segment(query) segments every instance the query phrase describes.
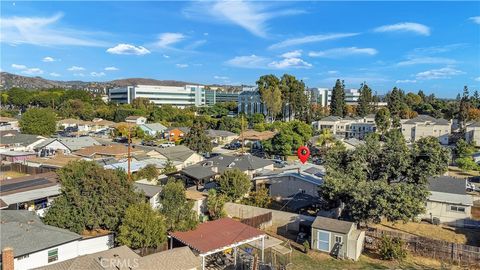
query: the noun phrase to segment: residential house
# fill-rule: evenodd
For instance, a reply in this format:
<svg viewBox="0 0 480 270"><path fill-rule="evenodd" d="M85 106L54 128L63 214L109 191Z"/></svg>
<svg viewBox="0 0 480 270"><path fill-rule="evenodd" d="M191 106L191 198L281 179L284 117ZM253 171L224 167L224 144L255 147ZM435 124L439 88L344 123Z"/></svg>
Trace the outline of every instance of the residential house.
<svg viewBox="0 0 480 270"><path fill-rule="evenodd" d="M476 147L480 146L480 122L475 122L466 126L465 133L465 141L469 143L474 142Z"/></svg>
<svg viewBox="0 0 480 270"><path fill-rule="evenodd" d="M40 153L38 155L42 157L54 155L58 152L62 152L64 154L70 154L75 151L88 147L99 145L102 145L93 138L88 136L83 137L65 137L51 138L47 139L43 142L35 147L35 150Z"/></svg>
<svg viewBox="0 0 480 270"><path fill-rule="evenodd" d="M141 125L146 123L147 119L145 117L141 116L129 116L125 118L125 121L129 123L135 123L137 125Z"/></svg>
<svg viewBox="0 0 480 270"><path fill-rule="evenodd" d="M326 252L340 258L346 258L357 261L362 253L365 237L365 232L357 229L355 223L340 220L317 216L312 224L311 237L311 248L319 251Z"/></svg>
<svg viewBox="0 0 480 270"><path fill-rule="evenodd" d="M317 121L312 123L314 130L320 131L324 129L330 130L333 135L343 138L351 138L364 139L366 135L376 132L376 127L374 119L372 115L368 115L364 117L347 117L343 118L338 116L331 116L325 117Z"/></svg>
<svg viewBox="0 0 480 270"><path fill-rule="evenodd" d="M96 118L92 120L91 125L91 131L96 132L105 131L110 129L114 127L116 123L111 121L105 120L100 118Z"/></svg>
<svg viewBox="0 0 480 270"><path fill-rule="evenodd" d="M358 146L366 144L365 143L365 141L357 139L358 138L348 138L350 139L346 139L342 140L342 142L346 148L348 150L352 150L357 148Z"/></svg>
<svg viewBox="0 0 480 270"><path fill-rule="evenodd" d="M26 134L15 132L9 132L1 134L3 135L0 137L0 152L9 151L27 151L25 152L33 151L36 146L46 140L46 138L42 136L36 135Z"/></svg>
<svg viewBox="0 0 480 270"><path fill-rule="evenodd" d="M121 144L113 144L109 145L97 145L83 148L74 152L75 155L91 159L96 159L109 157L113 157L117 159L126 158L128 157L128 146ZM143 153L143 151L132 146L129 153L132 155Z"/></svg>
<svg viewBox="0 0 480 270"><path fill-rule="evenodd" d="M153 209L155 209L159 208L160 204L159 203L160 194L162 190L162 186L153 184L147 184L135 182L134 184L133 184L136 191L143 194Z"/></svg>
<svg viewBox="0 0 480 270"><path fill-rule="evenodd" d="M158 158L165 160L169 160L173 162L178 162L182 165L176 166L179 170L197 163L203 161L204 157L194 151L183 145L176 146L164 148L159 148L155 150L163 156Z"/></svg>
<svg viewBox="0 0 480 270"><path fill-rule="evenodd" d="M402 133L407 141L412 143L420 139L425 137L432 136L437 138L441 144L448 145L449 143L449 138L451 131L452 122L448 120L444 119L439 119L426 115L420 115L416 117L403 122L401 125Z"/></svg>
<svg viewBox="0 0 480 270"><path fill-rule="evenodd" d="M210 137L211 138L213 143L220 144L226 144L230 143L234 140L238 138L238 135L232 132L223 130L218 130L208 129L206 132L208 137Z"/></svg>
<svg viewBox="0 0 480 270"><path fill-rule="evenodd" d="M0 231L0 244L2 252L2 266L5 267L11 266L11 269L19 270L36 268L54 264L84 255L106 250L113 246L113 234L99 235L101 236L85 238L80 235L67 230L44 224L38 216L31 212L22 210L1 210L0 217L2 227ZM89 269L84 264L82 268Z"/></svg>
<svg viewBox="0 0 480 270"><path fill-rule="evenodd" d="M348 126L348 128L346 134L346 138L354 138L362 140L369 134L377 132L376 131L376 125L375 123L363 122L351 122Z"/></svg>
<svg viewBox="0 0 480 270"><path fill-rule="evenodd" d="M194 189L188 188L185 192L187 200L192 201L194 202L193 209L199 216L204 215L208 212L207 204L207 200L208 196L206 193L198 191Z"/></svg>
<svg viewBox="0 0 480 270"><path fill-rule="evenodd" d="M309 195L313 197L318 197L318 189L324 182L323 177L325 173L325 169L321 166L310 164L304 164L306 165L294 166L290 166L280 169L282 170L268 171L260 174L260 175L253 178L254 183L257 190L263 187L268 189L270 197L279 200L293 196L294 196L300 193Z"/></svg>
<svg viewBox="0 0 480 270"><path fill-rule="evenodd" d="M165 130L164 134L164 138L168 140L168 141L172 141L175 142L180 140L184 138L184 137L190 130L190 128L186 127L173 127Z"/></svg>
<svg viewBox="0 0 480 270"><path fill-rule="evenodd" d="M261 141L269 140L270 139L274 137L277 133L273 131L266 131L260 132L253 130L247 130L243 132L239 136L238 140L243 142L242 143L245 145L250 143L252 148L256 148L260 149L262 148Z"/></svg>
<svg viewBox="0 0 480 270"><path fill-rule="evenodd" d="M201 269L201 263L199 257L195 256L189 247L183 247L171 249L142 257L126 246L120 246L111 249L87 255L81 256L73 259L42 267L36 269L39 270L68 270L77 269L100 270L107 270L120 269L124 270L131 269L148 270L152 269L159 270L196 270Z"/></svg>
<svg viewBox="0 0 480 270"><path fill-rule="evenodd" d="M25 161L36 157L38 153L33 152L15 151L7 151L5 152L0 152L0 160L4 160L8 162L15 163L20 163L25 162Z"/></svg>
<svg viewBox="0 0 480 270"><path fill-rule="evenodd" d="M14 118L6 117L0 117L0 130L19 130L19 123L18 119Z"/></svg>
<svg viewBox="0 0 480 270"><path fill-rule="evenodd" d="M26 161L26 165L30 167L42 168L44 171L47 170L55 170L63 167L69 163L69 162L74 161L81 159L81 157L72 155L62 155L64 154L60 152L55 155L56 156L42 157L38 157L29 159Z"/></svg>
<svg viewBox="0 0 480 270"><path fill-rule="evenodd" d="M61 189L57 174L52 172L38 174L9 179L7 179L0 181L0 200L3 201L4 205L1 209L16 210L26 210L33 211L40 216L44 215L46 209L48 209L55 198L61 194L60 188Z"/></svg>
<svg viewBox="0 0 480 270"><path fill-rule="evenodd" d="M68 131L73 131L84 134L89 132L92 128L92 122L80 120L81 119L66 118L68 119L63 119L58 121L56 126L60 129Z"/></svg>
<svg viewBox="0 0 480 270"><path fill-rule="evenodd" d="M214 179L225 171L231 169L238 169L247 175L252 178L257 174L264 170L272 171L274 168L272 161L260 158L250 155L242 155L236 156L220 155L215 157L208 159L191 166L185 168L180 172L184 175L201 183L206 183Z"/></svg>
<svg viewBox="0 0 480 270"><path fill-rule="evenodd" d="M459 227L464 227L471 217L471 209L473 205L473 200L472 196L466 193L466 179L459 179L448 176L439 176L441 177L432 178L428 180L430 194L426 203L426 210L424 214L419 217L430 220L437 217L441 223L445 223Z"/></svg>
<svg viewBox="0 0 480 270"><path fill-rule="evenodd" d="M160 136L162 134L167 130L167 127L166 127L160 123L151 123L149 124L143 124L139 125L140 130L141 129L147 134L154 137Z"/></svg>

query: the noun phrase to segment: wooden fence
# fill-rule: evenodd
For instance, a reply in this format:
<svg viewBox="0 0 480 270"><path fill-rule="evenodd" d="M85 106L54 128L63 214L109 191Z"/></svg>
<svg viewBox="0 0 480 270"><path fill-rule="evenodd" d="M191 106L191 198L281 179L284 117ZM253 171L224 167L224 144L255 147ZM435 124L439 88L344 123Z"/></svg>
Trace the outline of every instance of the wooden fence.
<svg viewBox="0 0 480 270"><path fill-rule="evenodd" d="M3 172L11 171L32 175L53 171L57 170L55 168L41 167L31 167L24 164L18 163L13 163L9 164L2 164L0 167L0 171Z"/></svg>
<svg viewBox="0 0 480 270"><path fill-rule="evenodd" d="M446 262L453 263L463 266L471 267L476 269L480 269L480 247L460 244L423 237L392 231L377 229L371 229L366 232L366 236L371 238L366 240L365 247L369 249L377 250L380 243L381 238L385 235L402 239L406 244L406 248L412 253L419 256L427 257Z"/></svg>
<svg viewBox="0 0 480 270"><path fill-rule="evenodd" d="M272 221L272 212L269 212L267 213L252 217L243 219L241 221L242 223L256 228L261 228L263 224L267 223Z"/></svg>

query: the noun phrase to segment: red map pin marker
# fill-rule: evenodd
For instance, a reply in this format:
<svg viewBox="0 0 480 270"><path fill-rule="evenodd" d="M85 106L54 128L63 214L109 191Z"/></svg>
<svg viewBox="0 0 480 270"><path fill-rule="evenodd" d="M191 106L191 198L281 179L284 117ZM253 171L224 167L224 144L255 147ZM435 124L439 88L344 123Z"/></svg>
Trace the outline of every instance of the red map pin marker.
<svg viewBox="0 0 480 270"><path fill-rule="evenodd" d="M310 153L309 148L305 146L300 146L297 151L297 155L301 162L304 163L306 162L309 157Z"/></svg>

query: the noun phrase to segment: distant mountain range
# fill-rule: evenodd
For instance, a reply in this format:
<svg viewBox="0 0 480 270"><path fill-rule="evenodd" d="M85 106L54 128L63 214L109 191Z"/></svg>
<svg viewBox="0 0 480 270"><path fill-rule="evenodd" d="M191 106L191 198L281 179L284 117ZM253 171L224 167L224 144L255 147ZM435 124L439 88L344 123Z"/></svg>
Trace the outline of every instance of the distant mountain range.
<svg viewBox="0 0 480 270"><path fill-rule="evenodd" d="M0 89L7 90L15 87L34 90L39 89L58 88L75 89L79 89L105 93L107 89L124 86L141 84L146 85L182 86L189 84L198 84L198 83L170 80L160 80L145 78L133 78L119 79L110 81L100 82L70 81L58 81L45 79L41 77L30 77L13 74L6 72L0 72ZM222 87L225 89L234 90L239 90L241 86L219 85L211 85Z"/></svg>

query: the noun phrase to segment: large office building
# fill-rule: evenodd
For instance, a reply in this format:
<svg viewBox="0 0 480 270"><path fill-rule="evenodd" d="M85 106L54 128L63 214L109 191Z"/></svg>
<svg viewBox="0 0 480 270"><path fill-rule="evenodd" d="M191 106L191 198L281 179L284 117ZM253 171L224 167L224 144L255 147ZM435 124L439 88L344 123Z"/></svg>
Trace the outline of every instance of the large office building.
<svg viewBox="0 0 480 270"><path fill-rule="evenodd" d="M223 91L216 89L212 90L205 90L205 97L206 105L213 105L217 103L235 101L233 102L238 102L239 92L233 92Z"/></svg>
<svg viewBox="0 0 480 270"><path fill-rule="evenodd" d="M328 107L330 104L332 96L332 89L324 88L315 88L311 90L312 92L312 100L316 100L320 105L324 107ZM351 104L354 105L357 103L360 96L360 91L357 89L345 89L345 100L347 104Z"/></svg>
<svg viewBox="0 0 480 270"><path fill-rule="evenodd" d="M129 86L114 88L109 91L109 100L116 103L129 104L136 98L144 98L148 99L153 103L157 105L171 105L179 107L194 106L201 106L206 104L206 100L204 86L200 85L170 86L142 85L138 85L134 86Z"/></svg>
<svg viewBox="0 0 480 270"><path fill-rule="evenodd" d="M265 105L262 101L259 91L254 87L244 87L242 92L238 96L238 113L244 113L248 115L258 113L262 114L267 115L267 109Z"/></svg>

